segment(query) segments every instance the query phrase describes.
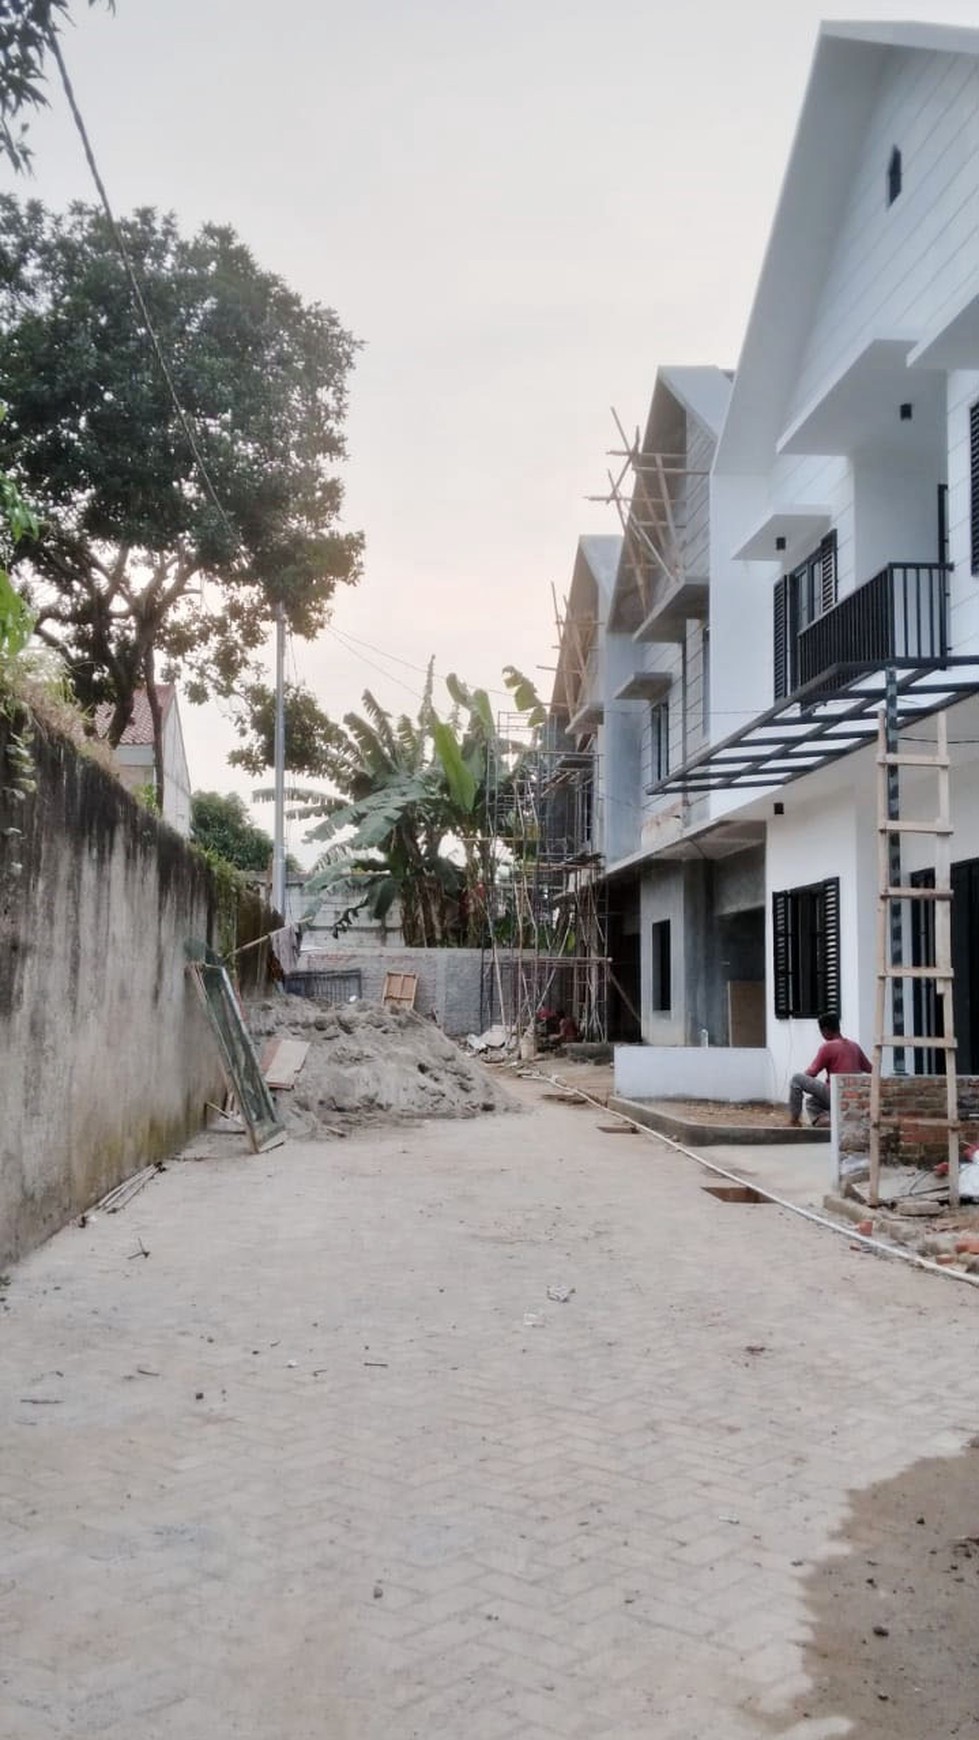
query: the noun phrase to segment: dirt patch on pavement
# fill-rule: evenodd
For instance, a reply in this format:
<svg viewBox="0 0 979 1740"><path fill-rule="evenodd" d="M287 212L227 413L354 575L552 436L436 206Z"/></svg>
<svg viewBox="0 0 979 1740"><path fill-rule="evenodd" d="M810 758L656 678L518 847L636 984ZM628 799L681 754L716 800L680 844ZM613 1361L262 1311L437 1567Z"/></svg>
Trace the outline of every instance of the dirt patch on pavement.
<svg viewBox="0 0 979 1740"><path fill-rule="evenodd" d="M787 1124L788 1115L786 1105L763 1102L721 1102L701 1100L678 1100L673 1098L648 1102L669 1116L690 1124L716 1124L741 1127L779 1127Z"/></svg>
<svg viewBox="0 0 979 1740"><path fill-rule="evenodd" d="M792 1719L846 1717L861 1740L945 1740L979 1733L979 1633L975 1624L979 1587L979 1442L977 1438L961 1457L922 1461L896 1478L856 1494L837 1541L849 1551L813 1568L806 1589L813 1629L803 1663L814 1684L794 1708Z"/></svg>
<svg viewBox="0 0 979 1740"><path fill-rule="evenodd" d="M246 1018L260 1052L266 1037L287 1036L309 1042L310 1049L294 1087L275 1094L280 1117L290 1135L308 1139L361 1128L366 1124L432 1117L462 1118L514 1108L514 1101L478 1062L462 1053L433 1023L413 1014L395 1012L373 1005L328 1006L302 997L282 996L249 1005Z"/></svg>

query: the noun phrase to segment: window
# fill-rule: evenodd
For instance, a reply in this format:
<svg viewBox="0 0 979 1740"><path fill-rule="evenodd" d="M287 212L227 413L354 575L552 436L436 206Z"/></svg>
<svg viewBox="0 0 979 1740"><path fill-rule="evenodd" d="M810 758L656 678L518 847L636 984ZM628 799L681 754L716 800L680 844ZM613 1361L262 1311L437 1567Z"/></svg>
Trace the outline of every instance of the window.
<svg viewBox="0 0 979 1740"><path fill-rule="evenodd" d="M669 701L665 700L652 706L650 710L650 780L653 785L667 777L669 773Z"/></svg>
<svg viewBox="0 0 979 1740"><path fill-rule="evenodd" d="M671 964L671 920L663 920L652 924L652 1007L655 1012L669 1012L672 1007Z"/></svg>
<svg viewBox="0 0 979 1740"><path fill-rule="evenodd" d="M971 572L973 576L979 575L979 401L970 408L970 510L971 532Z"/></svg>
<svg viewBox="0 0 979 1740"><path fill-rule="evenodd" d="M701 729L705 739L710 735L710 626L705 626L702 631L701 644Z"/></svg>
<svg viewBox="0 0 979 1740"><path fill-rule="evenodd" d="M798 637L809 625L835 606L837 599L837 540L835 530L824 538L818 548L795 569L776 583L774 598L774 699L779 700L792 693L798 685Z"/></svg>
<svg viewBox="0 0 979 1740"><path fill-rule="evenodd" d="M824 1012L839 1012L840 1003L839 882L836 878L773 894L774 976L775 1017L782 1019L793 1017L814 1018Z"/></svg>
<svg viewBox="0 0 979 1740"><path fill-rule="evenodd" d="M902 154L898 148L894 147L889 161L887 175L887 206L891 205L896 201L902 190Z"/></svg>

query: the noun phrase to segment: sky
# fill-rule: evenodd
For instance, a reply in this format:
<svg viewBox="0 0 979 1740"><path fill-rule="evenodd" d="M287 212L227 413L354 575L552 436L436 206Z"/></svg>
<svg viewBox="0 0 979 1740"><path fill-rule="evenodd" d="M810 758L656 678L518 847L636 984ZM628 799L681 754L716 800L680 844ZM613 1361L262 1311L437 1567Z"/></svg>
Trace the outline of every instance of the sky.
<svg viewBox="0 0 979 1740"><path fill-rule="evenodd" d="M502 667L515 663L549 693L556 638L552 593L567 591L578 535L619 529L614 509L588 500L604 491L615 406L628 429L645 421L657 365L710 363L735 366L822 17L898 18L979 26L979 0L910 5L859 0L859 10L787 0L299 0L118 0L115 14L74 1L62 49L115 211L150 205L173 212L187 232L210 220L233 225L258 259L307 299L332 307L363 344L349 388L344 524L367 538L363 580L336 593L332 626L315 644L293 643L288 664L334 716L356 707L366 686L388 707L416 711L426 663L489 688L503 710ZM32 124L33 178L0 172L0 185L55 207L96 197L59 88L50 85L51 107ZM219 708L181 706L193 787L251 794L257 782L226 766L235 732ZM310 863L302 824L293 823L288 847ZM268 806L253 812L269 828Z"/></svg>

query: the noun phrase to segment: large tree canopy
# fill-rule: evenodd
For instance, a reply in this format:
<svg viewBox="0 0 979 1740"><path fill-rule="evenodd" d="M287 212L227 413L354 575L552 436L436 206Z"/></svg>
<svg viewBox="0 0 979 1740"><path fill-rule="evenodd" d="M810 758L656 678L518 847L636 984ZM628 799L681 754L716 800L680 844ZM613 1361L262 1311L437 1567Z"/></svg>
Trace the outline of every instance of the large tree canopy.
<svg viewBox="0 0 979 1740"><path fill-rule="evenodd" d="M197 790L192 796L191 839L197 846L215 853L242 871L265 872L270 868L273 852L273 841L269 834L251 822L242 798L236 793L223 794Z"/></svg>
<svg viewBox="0 0 979 1740"><path fill-rule="evenodd" d="M234 693L252 672L279 600L295 635L313 637L325 623L335 585L358 578L362 538L338 528L343 492L333 467L342 456L347 379L357 346L332 310L303 302L280 278L260 268L233 230L209 224L190 240L180 235L173 217L142 209L120 224L147 306L208 474L205 479L133 302L126 272L104 215L80 204L62 216L8 196L0 199L0 374L10 411L0 427L0 461L37 506L42 523L39 539L18 552L19 579L42 638L61 647L81 703L114 702L110 741L117 742L129 719L134 691L145 683L152 696L158 658L169 675L182 675L191 700Z"/></svg>

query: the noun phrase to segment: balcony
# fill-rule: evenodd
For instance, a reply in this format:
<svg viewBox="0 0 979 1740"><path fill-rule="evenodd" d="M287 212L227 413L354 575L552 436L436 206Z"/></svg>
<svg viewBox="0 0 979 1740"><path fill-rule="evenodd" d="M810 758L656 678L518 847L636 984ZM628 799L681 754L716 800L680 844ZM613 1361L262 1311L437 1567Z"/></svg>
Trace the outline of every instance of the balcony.
<svg viewBox="0 0 979 1740"><path fill-rule="evenodd" d="M876 668L897 662L941 666L948 658L947 598L947 567L938 564L892 563L798 633L796 656L796 684L802 689L840 666Z"/></svg>
<svg viewBox="0 0 979 1740"><path fill-rule="evenodd" d="M664 579L654 588L650 610L632 637L635 642L679 643L683 641L688 620L706 620L709 608L709 582L699 578L681 578L668 582Z"/></svg>

